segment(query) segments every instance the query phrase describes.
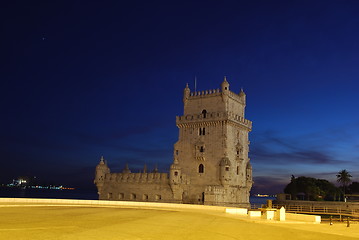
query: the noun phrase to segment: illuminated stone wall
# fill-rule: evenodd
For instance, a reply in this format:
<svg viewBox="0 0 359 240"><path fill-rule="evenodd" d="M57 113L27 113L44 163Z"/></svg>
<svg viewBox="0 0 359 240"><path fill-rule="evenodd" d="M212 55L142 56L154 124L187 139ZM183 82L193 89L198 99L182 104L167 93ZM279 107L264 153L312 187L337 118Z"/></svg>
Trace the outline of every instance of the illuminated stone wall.
<svg viewBox="0 0 359 240"><path fill-rule="evenodd" d="M245 119L246 95L242 90L237 94L229 90L229 84L225 78L221 85L221 89L193 92L186 86L183 97L184 109L184 115L176 117L176 124L179 129L179 140L174 144L173 162L171 166L169 175L162 173L133 173L126 167L122 173L111 173L103 159L96 169L95 185L97 185L100 199L144 201L174 202L215 205L249 206L249 194L252 184L252 170L248 156L249 148L248 134L252 127L252 122Z"/></svg>

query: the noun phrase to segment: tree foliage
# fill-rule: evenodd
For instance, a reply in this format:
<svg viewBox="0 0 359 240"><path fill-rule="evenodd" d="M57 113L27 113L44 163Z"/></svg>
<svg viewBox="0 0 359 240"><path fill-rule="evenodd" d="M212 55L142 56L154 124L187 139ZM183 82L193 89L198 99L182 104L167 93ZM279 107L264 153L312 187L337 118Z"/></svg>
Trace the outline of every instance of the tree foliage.
<svg viewBox="0 0 359 240"><path fill-rule="evenodd" d="M346 189L348 185L349 185L351 181L351 177L352 177L348 171L344 169L340 171L339 171L337 175L336 174L337 178L337 181L341 186L343 188L344 194L346 193Z"/></svg>
<svg viewBox="0 0 359 240"><path fill-rule="evenodd" d="M305 177L303 176L296 178L292 175L291 182L285 187L284 192L291 195L293 200L297 199L300 200L310 200L314 201L321 200L335 200L336 197L339 196L339 189L333 184L326 180L322 179L317 179L309 177Z"/></svg>
<svg viewBox="0 0 359 240"><path fill-rule="evenodd" d="M359 194L359 182L352 182L348 187L348 193L353 194Z"/></svg>

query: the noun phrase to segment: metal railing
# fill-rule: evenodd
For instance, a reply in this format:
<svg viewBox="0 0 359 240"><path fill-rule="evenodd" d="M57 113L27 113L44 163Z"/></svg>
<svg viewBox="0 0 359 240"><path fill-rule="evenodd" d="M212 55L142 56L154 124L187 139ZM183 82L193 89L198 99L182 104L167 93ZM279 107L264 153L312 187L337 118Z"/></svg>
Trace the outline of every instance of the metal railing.
<svg viewBox="0 0 359 240"><path fill-rule="evenodd" d="M340 207L320 206L300 205L283 205L273 204L273 208L278 208L278 209L283 206L286 210L286 212L293 213L300 213L318 215L334 215L346 217L349 217L353 219L359 219L359 209L345 209Z"/></svg>

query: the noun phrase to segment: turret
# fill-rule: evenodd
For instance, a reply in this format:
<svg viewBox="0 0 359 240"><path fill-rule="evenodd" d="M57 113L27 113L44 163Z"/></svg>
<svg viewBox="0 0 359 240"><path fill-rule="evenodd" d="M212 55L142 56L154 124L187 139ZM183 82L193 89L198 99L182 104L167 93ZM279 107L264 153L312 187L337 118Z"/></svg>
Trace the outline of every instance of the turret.
<svg viewBox="0 0 359 240"><path fill-rule="evenodd" d="M124 169L123 169L122 173L131 173L131 171L128 166L128 164L126 164Z"/></svg>
<svg viewBox="0 0 359 240"><path fill-rule="evenodd" d="M184 90L183 101L185 105L190 96L190 90L187 82L185 89Z"/></svg>
<svg viewBox="0 0 359 240"><path fill-rule="evenodd" d="M106 174L110 173L110 170L107 165L103 156L102 156L100 160L100 162L96 167L95 174L95 178L94 182L96 185L98 189L98 193L100 194L100 193L105 181L105 178Z"/></svg>
<svg viewBox="0 0 359 240"><path fill-rule="evenodd" d="M224 80L221 85L221 89L224 94L226 92L229 91L229 84L226 79L226 77L225 75Z"/></svg>
<svg viewBox="0 0 359 240"><path fill-rule="evenodd" d="M181 175L181 169L178 163L178 162L177 158L175 158L173 163L170 168L170 184L172 185L176 185L180 183Z"/></svg>
<svg viewBox="0 0 359 240"><path fill-rule="evenodd" d="M246 183L247 187L251 188L253 183L252 176L252 167L250 163L251 162L248 162L246 168Z"/></svg>
<svg viewBox="0 0 359 240"><path fill-rule="evenodd" d="M239 94L240 100L245 106L246 102L246 95L243 90L242 88Z"/></svg>
<svg viewBox="0 0 359 240"><path fill-rule="evenodd" d="M223 157L220 163L220 179L221 183L224 187L228 187L231 179L230 169L231 165L231 163L228 157Z"/></svg>
<svg viewBox="0 0 359 240"><path fill-rule="evenodd" d="M176 158L175 156L174 161L170 168L170 185L173 195L174 200L179 201L177 202L182 202L183 190L182 185L181 187L182 180L181 171L181 167L179 166L177 156Z"/></svg>

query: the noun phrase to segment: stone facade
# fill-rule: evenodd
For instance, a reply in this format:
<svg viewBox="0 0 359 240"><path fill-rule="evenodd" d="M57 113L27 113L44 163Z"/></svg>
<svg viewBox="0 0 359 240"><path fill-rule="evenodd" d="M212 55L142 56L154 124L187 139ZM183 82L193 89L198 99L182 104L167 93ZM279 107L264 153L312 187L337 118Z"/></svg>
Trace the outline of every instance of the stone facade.
<svg viewBox="0 0 359 240"><path fill-rule="evenodd" d="M176 117L176 124L179 129L179 140L174 144L173 163L170 167L169 173L158 173L156 169L149 174L146 169L141 173L131 173L127 165L122 173L112 173L102 157L96 169L95 183L98 189L99 199L170 202L228 206L249 207L249 193L252 186L252 168L248 157L249 147L248 135L252 127L252 122L245 119L246 95L242 90L237 94L229 90L229 84L225 77L220 89L197 92L191 92L188 86L184 89L183 101L184 105L184 115Z"/></svg>

